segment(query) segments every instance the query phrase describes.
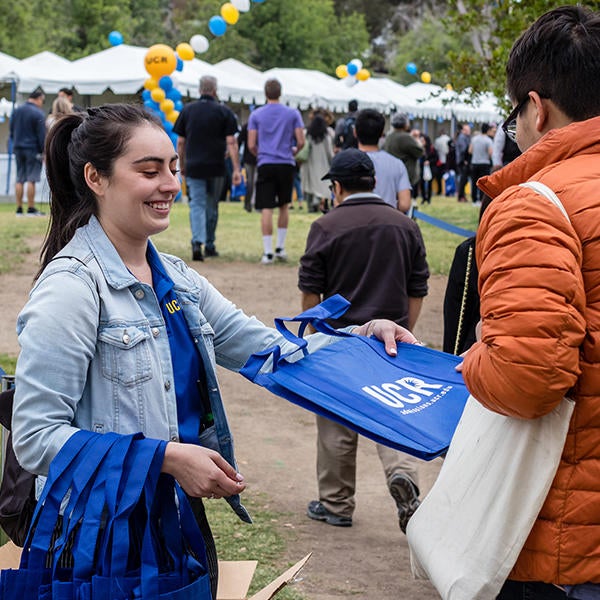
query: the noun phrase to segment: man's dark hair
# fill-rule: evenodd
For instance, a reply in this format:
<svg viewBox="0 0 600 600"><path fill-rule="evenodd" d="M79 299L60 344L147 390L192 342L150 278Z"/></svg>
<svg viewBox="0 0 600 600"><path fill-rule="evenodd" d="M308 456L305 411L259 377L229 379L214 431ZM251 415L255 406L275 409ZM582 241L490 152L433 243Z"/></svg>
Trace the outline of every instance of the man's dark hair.
<svg viewBox="0 0 600 600"><path fill-rule="evenodd" d="M375 185L375 177L371 176L364 176L362 177L354 178L336 179L340 184L345 191L354 193L355 192L370 192L374 189Z"/></svg>
<svg viewBox="0 0 600 600"><path fill-rule="evenodd" d="M385 125L385 118L381 113L373 109L363 109L358 113L355 124L355 130L359 143L366 145L377 145L383 133Z"/></svg>
<svg viewBox="0 0 600 600"><path fill-rule="evenodd" d="M32 99L38 99L45 96L44 92L40 89L38 87L37 89L33 91L29 94L29 98Z"/></svg>
<svg viewBox="0 0 600 600"><path fill-rule="evenodd" d="M483 123L481 126L481 133L483 134L487 134L488 130L489 132L490 127L488 123Z"/></svg>
<svg viewBox="0 0 600 600"><path fill-rule="evenodd" d="M348 111L351 112L356 112L358 109L358 104L357 100L350 100L348 106Z"/></svg>
<svg viewBox="0 0 600 600"><path fill-rule="evenodd" d="M64 94L72 97L74 94L73 89L66 87L62 87L64 88L60 88L59 93L64 93Z"/></svg>
<svg viewBox="0 0 600 600"><path fill-rule="evenodd" d="M541 97L551 99L561 111L574 121L581 121L600 115L600 14L584 7L572 5L554 9L541 16L513 45L507 65L507 84L508 94L514 102L522 102L530 91L536 91Z"/></svg>
<svg viewBox="0 0 600 600"><path fill-rule="evenodd" d="M276 100L280 98L281 94L281 83L276 79L270 79L266 81L264 88L266 97L269 100Z"/></svg>

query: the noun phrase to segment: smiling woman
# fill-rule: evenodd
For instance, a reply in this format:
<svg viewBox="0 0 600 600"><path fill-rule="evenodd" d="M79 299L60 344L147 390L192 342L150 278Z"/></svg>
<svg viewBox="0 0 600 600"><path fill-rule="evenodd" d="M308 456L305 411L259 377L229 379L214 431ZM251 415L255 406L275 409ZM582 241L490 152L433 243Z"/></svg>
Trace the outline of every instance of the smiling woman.
<svg viewBox="0 0 600 600"><path fill-rule="evenodd" d="M20 465L32 473L46 475L51 462L68 439L79 429L126 434L141 432L146 436L168 441L162 471L174 477L189 497L206 545L213 597L216 593L218 568L215 547L201 498L224 498L243 521L251 520L238 495L245 489L244 477L237 471L231 436L216 376L216 364L238 372L252 354L279 344L284 350L292 347L281 334L239 310L179 258L158 252L149 237L168 228L173 200L178 191L177 158L171 142L157 121L139 106L115 104L64 117L49 132L46 145L46 162L51 195L50 227L43 247L42 266L17 326L21 349L16 370L16 389L13 414L13 446ZM378 320L374 332L393 353L396 340L415 341L410 333L391 322ZM310 342L313 349L323 338L317 333ZM362 326L355 331L364 335L368 326Z"/></svg>

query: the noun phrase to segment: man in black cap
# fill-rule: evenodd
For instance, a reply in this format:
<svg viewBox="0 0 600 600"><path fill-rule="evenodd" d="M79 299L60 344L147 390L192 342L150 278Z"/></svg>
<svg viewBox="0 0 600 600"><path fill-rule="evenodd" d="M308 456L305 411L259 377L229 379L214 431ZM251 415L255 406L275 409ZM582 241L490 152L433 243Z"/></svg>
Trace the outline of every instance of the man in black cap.
<svg viewBox="0 0 600 600"><path fill-rule="evenodd" d="M301 259L299 273L299 287L302 293L302 309L306 310L335 294L341 294L352 303L346 313L330 323L337 328L377 318L388 318L412 330L418 317L427 288L429 273L422 236L416 223L372 192L375 186L375 171L373 163L367 154L357 149L347 149L336 154L324 179L329 179L335 197L333 210L313 222L308 236L305 253ZM319 499L308 503L308 517L337 526L351 526L355 503L356 453L358 438L356 433L330 420L317 416L318 437L317 444L317 468ZM389 490L397 505L400 527L405 533L407 522L418 506L417 459L377 444L378 453L383 466Z"/></svg>

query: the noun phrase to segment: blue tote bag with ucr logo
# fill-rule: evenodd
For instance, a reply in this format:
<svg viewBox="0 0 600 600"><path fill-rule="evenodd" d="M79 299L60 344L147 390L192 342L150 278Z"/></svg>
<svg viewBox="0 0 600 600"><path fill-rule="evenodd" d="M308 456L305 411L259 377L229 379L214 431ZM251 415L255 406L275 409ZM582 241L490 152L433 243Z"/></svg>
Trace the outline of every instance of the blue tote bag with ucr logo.
<svg viewBox="0 0 600 600"><path fill-rule="evenodd" d="M446 452L469 395L461 375L455 368L462 358L418 345L399 343L397 357L388 356L380 340L333 329L325 320L338 317L348 309L350 303L338 294L295 317L274 319L277 330L298 348L283 354L279 346L252 355L241 371L246 378L280 396L311 411L338 422L377 442L426 460L432 459ZM339 339L309 354L303 334L309 324L322 333ZM285 322L299 322L298 336L287 329ZM265 368L272 359L269 371Z"/></svg>

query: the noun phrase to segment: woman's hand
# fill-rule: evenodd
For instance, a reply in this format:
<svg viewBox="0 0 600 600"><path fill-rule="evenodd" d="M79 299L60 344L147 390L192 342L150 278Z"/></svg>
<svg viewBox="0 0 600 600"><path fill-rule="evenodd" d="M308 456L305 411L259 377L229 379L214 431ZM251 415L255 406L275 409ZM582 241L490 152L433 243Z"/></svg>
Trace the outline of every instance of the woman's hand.
<svg viewBox="0 0 600 600"><path fill-rule="evenodd" d="M171 475L175 478L187 494L193 497L220 498L230 496L242 492L246 487L243 476L234 469L220 454L213 450L192 444L169 442L166 448L162 471Z"/></svg>
<svg viewBox="0 0 600 600"><path fill-rule="evenodd" d="M376 319L370 321L363 325L353 330L353 333L369 337L373 335L384 343L386 351L390 356L397 356L397 350L396 344L398 341L415 344L420 344L416 337L407 329L387 319Z"/></svg>

